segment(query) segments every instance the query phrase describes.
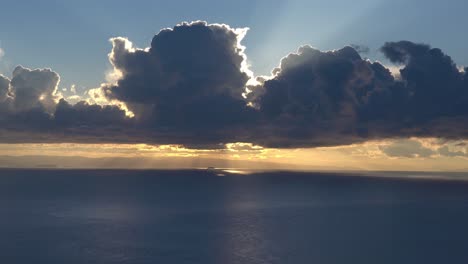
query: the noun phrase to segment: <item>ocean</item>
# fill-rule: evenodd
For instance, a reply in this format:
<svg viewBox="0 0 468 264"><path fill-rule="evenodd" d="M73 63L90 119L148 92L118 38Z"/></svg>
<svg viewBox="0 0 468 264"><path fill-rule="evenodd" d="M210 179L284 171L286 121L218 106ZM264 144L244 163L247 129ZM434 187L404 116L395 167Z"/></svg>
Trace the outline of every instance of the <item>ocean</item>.
<svg viewBox="0 0 468 264"><path fill-rule="evenodd" d="M325 264L393 264L468 263L468 182L463 174L364 173L260 172L239 173L199 170L76 170L45 169L0 169L0 263L10 264L21 263L68 264L79 263L184 264L188 263L245 264L284 263Z"/></svg>

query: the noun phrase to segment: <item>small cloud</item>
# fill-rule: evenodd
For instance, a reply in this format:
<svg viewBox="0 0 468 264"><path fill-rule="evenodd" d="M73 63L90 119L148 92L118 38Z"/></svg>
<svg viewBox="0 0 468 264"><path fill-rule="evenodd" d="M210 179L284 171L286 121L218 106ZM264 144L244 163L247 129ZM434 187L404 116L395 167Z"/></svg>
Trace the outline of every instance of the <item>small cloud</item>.
<svg viewBox="0 0 468 264"><path fill-rule="evenodd" d="M80 101L82 101L82 98L80 96L76 95L73 95L68 97L67 96L66 100L71 103L75 104L79 102Z"/></svg>
<svg viewBox="0 0 468 264"><path fill-rule="evenodd" d="M244 151L259 151L263 150L263 147L249 143L239 142L235 142L237 143L229 143L225 144L226 149L229 151L235 152Z"/></svg>
<svg viewBox="0 0 468 264"><path fill-rule="evenodd" d="M351 44L350 46L358 52L358 53L363 54L368 54L370 52L370 48L368 46L356 44Z"/></svg>
<svg viewBox="0 0 468 264"><path fill-rule="evenodd" d="M391 144L387 146L381 146L380 148L383 153L390 157L409 158L427 158L437 153L429 148L424 147L420 141L411 139L406 139L404 140L396 141Z"/></svg>
<svg viewBox="0 0 468 264"><path fill-rule="evenodd" d="M440 148L439 147L438 151L441 156L450 157L467 157L468 155L468 154L460 150L455 150L448 147L450 146L444 146Z"/></svg>
<svg viewBox="0 0 468 264"><path fill-rule="evenodd" d="M5 53L3 49L1 47L0 49L0 60L5 54Z"/></svg>

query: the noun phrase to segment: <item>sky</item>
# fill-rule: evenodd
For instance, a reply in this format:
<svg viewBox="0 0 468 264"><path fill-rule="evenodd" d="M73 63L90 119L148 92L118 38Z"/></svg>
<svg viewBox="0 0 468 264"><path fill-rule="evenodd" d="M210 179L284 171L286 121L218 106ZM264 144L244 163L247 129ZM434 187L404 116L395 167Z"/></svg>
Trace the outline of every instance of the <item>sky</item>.
<svg viewBox="0 0 468 264"><path fill-rule="evenodd" d="M325 1L321 0L263 1L218 1L214 0L190 1L151 1L147 0L125 1L120 0L110 1L57 1L45 0L41 1L10 1L3 4L3 11L0 17L0 46L5 51L3 73L11 72L17 64L33 68L49 67L60 73L62 87L69 87L73 84L87 89L96 87L105 80L105 71L110 68L106 55L111 48L108 38L119 36L129 37L136 46L143 48L148 46L153 36L164 28L173 26L183 21L205 20L211 23L225 23L235 27L249 27L250 31L243 42L253 71L259 74L268 74L278 63L281 58L304 44L309 44L322 50L336 49L351 44L367 45L371 50L369 58L382 59L377 50L387 41L408 40L430 44L442 49L461 65L468 65L468 54L464 51L468 37L462 33L468 2L461 0L442 1L438 0L358 0L354 1L336 0Z"/></svg>
<svg viewBox="0 0 468 264"><path fill-rule="evenodd" d="M26 164L68 164L79 168L78 157L134 159L143 156L151 160L145 166L162 166L152 161L164 158L181 159L175 166L194 166L194 160L201 160L221 166L252 167L261 163L268 167L308 169L409 170L468 170L467 159L468 79L463 68L468 64L468 55L465 51L468 35L463 34L468 1L402 0L255 1L59 1L11 1L3 4L0 20L0 72L3 76L4 89L0 78L0 156L28 159ZM0 160L0 166L20 166L10 160ZM76 157L75 162L57 161L57 157ZM42 156L47 156L51 162L43 161Z"/></svg>

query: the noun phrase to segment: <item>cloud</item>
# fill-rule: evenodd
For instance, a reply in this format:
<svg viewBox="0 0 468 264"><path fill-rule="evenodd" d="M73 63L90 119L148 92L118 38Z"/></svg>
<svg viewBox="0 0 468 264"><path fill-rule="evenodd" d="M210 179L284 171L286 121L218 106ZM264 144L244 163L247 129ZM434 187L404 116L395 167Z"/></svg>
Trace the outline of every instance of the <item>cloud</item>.
<svg viewBox="0 0 468 264"><path fill-rule="evenodd" d="M5 54L4 50L1 48L0 49L0 59L2 59Z"/></svg>
<svg viewBox="0 0 468 264"><path fill-rule="evenodd" d="M415 140L401 140L393 143L387 146L381 146L380 148L382 152L388 156L393 157L418 158L427 158L432 156L436 154L436 152L429 148L424 147L419 141Z"/></svg>
<svg viewBox="0 0 468 264"><path fill-rule="evenodd" d="M442 156L451 157L468 157L468 151L467 153L465 148L465 152L460 150L454 150L449 148L449 146L444 146L438 149L438 153Z"/></svg>
<svg viewBox="0 0 468 264"><path fill-rule="evenodd" d="M363 54L368 54L370 52L370 48L368 46L356 44L351 44L350 46L358 52L358 53Z"/></svg>
<svg viewBox="0 0 468 264"><path fill-rule="evenodd" d="M228 142L249 142L250 146L279 147L308 147L341 145L390 138L431 137L453 140L468 138L468 74L439 49L407 41L385 43L380 50L394 65L388 67L361 57L362 46L347 47L331 51L322 51L307 45L284 57L270 76L255 78L247 66L247 58L241 42L247 32L246 28L235 29L227 25L197 22L183 23L169 29L164 29L154 36L149 48L136 48L128 38L119 37L111 39L112 47L109 58L114 70L108 74L108 82L87 92L88 97L80 101L77 95L64 99L56 90L61 77L50 69L33 70L18 66L10 79L0 76L0 103L1 141L29 142L54 141L133 142L165 144L182 144L186 146L218 148ZM412 144L416 152L402 155L417 156L431 155L421 146ZM385 149L391 156L407 152L402 145ZM451 154L442 148L439 153Z"/></svg>
<svg viewBox="0 0 468 264"><path fill-rule="evenodd" d="M248 29L233 29L226 25L199 22L183 23L171 29L164 29L154 37L149 48L145 49L134 48L132 43L124 38L111 38L113 48L109 58L114 68L115 75L121 76L116 83L104 85L102 89L108 99L122 101L136 115L140 123L148 129L162 132L180 143L221 142L242 136L241 126L250 126L256 112L248 106L242 95L245 91L246 84L251 79L250 72L245 68L246 60L243 47L239 44Z"/></svg>
<svg viewBox="0 0 468 264"><path fill-rule="evenodd" d="M0 104L6 100L9 96L9 88L10 80L6 77L2 75L0 75Z"/></svg>
<svg viewBox="0 0 468 264"><path fill-rule="evenodd" d="M378 146L382 153L390 157L403 158L414 158L457 157L468 157L468 149L465 142L439 140L431 139L428 141L424 139L413 138L411 139L394 140L389 143L383 143Z"/></svg>
<svg viewBox="0 0 468 264"><path fill-rule="evenodd" d="M92 105L84 101L81 101L73 105L70 104L62 98L57 105L57 108L54 115L54 121L57 126L70 127L76 127L85 126L87 127L94 126L98 128L107 126L108 125L117 126L125 121L125 111L115 106L102 106L94 104Z"/></svg>
<svg viewBox="0 0 468 264"><path fill-rule="evenodd" d="M466 117L468 114L468 79L465 72L461 72L449 56L443 53L440 49L432 48L428 45L422 44L417 44L407 41L402 41L398 42L388 42L381 49L385 56L393 62L406 65L400 70L400 74L410 97L409 105L404 105L406 111L410 113L413 120L419 123L434 120L434 118L460 116Z"/></svg>
<svg viewBox="0 0 468 264"><path fill-rule="evenodd" d="M131 103L144 104L160 103L165 99L196 99L213 94L236 98L240 98L245 89L245 85L250 76L241 69L245 59L243 47L239 44L245 34L246 29L233 29L226 25L220 25L216 24L208 25L204 22L182 23L172 29L164 29L153 38L150 48L144 50L134 48L132 43L124 38L111 38L113 48L109 58L116 71L121 73L116 85L106 88L108 97Z"/></svg>
<svg viewBox="0 0 468 264"><path fill-rule="evenodd" d="M365 110L375 103L376 110L383 113L371 112L382 117L385 113L381 104L372 102L372 94L389 93L395 81L389 70L379 63L363 60L355 49L349 46L339 50L323 52L310 46L302 46L296 53L292 53L282 59L279 67L273 70L274 77L264 81L261 85L251 88L253 92L249 94L249 98L262 114L262 124L265 128L262 137L258 139L261 145L274 146L310 146L339 145L366 140L370 137L367 126L362 120L369 111Z"/></svg>
<svg viewBox="0 0 468 264"><path fill-rule="evenodd" d="M18 65L14 70L10 84L10 90L13 95L14 93L14 106L16 111L25 111L37 107L43 107L47 112L51 113L54 111L57 89L60 78L58 74L49 69L41 69L31 70Z"/></svg>
<svg viewBox="0 0 468 264"><path fill-rule="evenodd" d="M298 51L283 58L279 67L273 71L273 77L265 81L262 85L252 88L251 99L263 115L263 123L268 129L258 143L269 146L304 146L339 145L375 139L407 137L438 137L450 139L468 138L468 79L466 73L459 70L448 55L427 45L402 41L386 43L381 50L392 62L403 64L400 72L401 78L395 79L389 69L378 62L363 60L355 49L348 47L339 50L323 52L308 46L301 47Z"/></svg>
<svg viewBox="0 0 468 264"><path fill-rule="evenodd" d="M0 74L0 141L9 143L32 142L74 142L90 138L94 141L98 141L102 138L123 138L122 128L126 127L128 129L131 125L123 110L115 106L103 106L80 101L73 105L64 100L56 90L61 77L57 73L49 69L30 69L18 66L13 71L11 80Z"/></svg>

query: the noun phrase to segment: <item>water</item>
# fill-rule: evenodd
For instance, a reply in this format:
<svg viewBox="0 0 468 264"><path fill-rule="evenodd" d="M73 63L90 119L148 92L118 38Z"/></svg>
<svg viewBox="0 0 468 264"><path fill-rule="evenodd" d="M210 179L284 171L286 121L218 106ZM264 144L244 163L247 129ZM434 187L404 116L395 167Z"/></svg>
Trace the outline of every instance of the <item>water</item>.
<svg viewBox="0 0 468 264"><path fill-rule="evenodd" d="M97 263L161 263L168 264L201 263L205 264L256 263L355 263L359 264L446 263L468 263L468 182L440 179L400 179L385 177L356 177L349 175L306 173L266 173L218 177L203 171L167 171L17 170L0 170L0 263L45 263L50 264Z"/></svg>

